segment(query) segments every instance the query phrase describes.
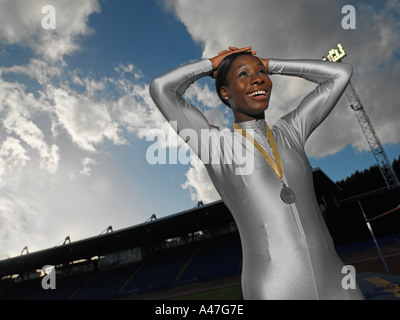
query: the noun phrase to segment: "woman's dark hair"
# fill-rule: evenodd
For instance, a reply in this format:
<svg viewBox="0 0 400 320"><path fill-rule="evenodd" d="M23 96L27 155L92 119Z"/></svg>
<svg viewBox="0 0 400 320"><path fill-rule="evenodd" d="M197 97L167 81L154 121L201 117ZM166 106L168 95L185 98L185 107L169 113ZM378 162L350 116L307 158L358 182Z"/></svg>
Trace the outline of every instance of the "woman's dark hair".
<svg viewBox="0 0 400 320"><path fill-rule="evenodd" d="M218 67L216 75L215 84L215 89L220 99L223 103L229 107L231 107L230 106L227 100L222 97L220 90L221 87L227 85L226 80L227 75L231 68L232 63L238 56L245 55L249 55L253 56L252 53L248 52L239 52L231 54L224 58Z"/></svg>

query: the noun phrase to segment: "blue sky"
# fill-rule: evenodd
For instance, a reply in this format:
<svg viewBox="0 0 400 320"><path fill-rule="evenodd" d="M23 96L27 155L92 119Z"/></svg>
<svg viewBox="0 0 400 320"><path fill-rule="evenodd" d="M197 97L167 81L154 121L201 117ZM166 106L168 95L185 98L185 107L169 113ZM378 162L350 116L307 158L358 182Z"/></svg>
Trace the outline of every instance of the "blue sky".
<svg viewBox="0 0 400 320"><path fill-rule="evenodd" d="M52 2L56 10L57 30L45 30L41 27L43 0L27 1L1 0L0 15L3 22L0 28L0 244L0 258L17 255L26 245L33 251L53 246L69 234L72 241L98 234L111 224L115 230L146 221L153 213L163 216L190 209L200 200L210 202L219 199L201 165L182 164L150 165L146 159L146 150L154 141L146 141L146 136L153 127L168 131L168 125L148 98L148 85L154 77L176 66L215 55L229 45L240 46L252 45L260 56L280 58L320 58L340 41L348 52L345 61L354 66L353 82L391 161L400 155L399 103L398 86L400 82L399 0L382 1L379 7L372 1L299 1L221 0L217 9L214 1L157 0L153 1L103 0L74 1L58 0ZM312 167L320 167L334 182L376 163L344 95L323 125L314 133L307 146ZM301 80L273 76L274 92L266 116L270 124L295 107L301 99L313 86ZM233 125L229 110L220 104L213 93L213 82L210 78L202 80L187 91L187 98L202 110L214 124L227 127ZM357 27L353 30L343 30L341 7L351 3L356 9ZM166 152L173 152L177 149L170 146Z"/></svg>
<svg viewBox="0 0 400 320"><path fill-rule="evenodd" d="M113 72L114 65L133 61L143 72L145 81L149 82L163 70L168 70L188 60L201 56L201 46L193 42L185 27L177 20L173 14L165 11L161 1L140 1L119 0L115 1L100 1L102 13L89 16L89 24L96 31L92 36L85 38L84 52L78 52L66 59L69 65L75 66L81 70L93 73L99 76Z"/></svg>

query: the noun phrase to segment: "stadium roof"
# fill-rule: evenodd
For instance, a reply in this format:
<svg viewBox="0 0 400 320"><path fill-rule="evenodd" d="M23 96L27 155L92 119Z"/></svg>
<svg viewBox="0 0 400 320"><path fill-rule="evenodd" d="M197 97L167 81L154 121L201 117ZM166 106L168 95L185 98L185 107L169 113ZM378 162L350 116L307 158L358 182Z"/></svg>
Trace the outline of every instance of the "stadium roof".
<svg viewBox="0 0 400 320"><path fill-rule="evenodd" d="M9 275L26 273L41 269L46 265L56 265L65 264L83 259L89 259L96 256L100 256L132 248L145 246L159 243L167 239L182 237L197 231L212 230L234 222L232 215L222 201L217 201L212 203L204 205L178 213L146 222L138 225L89 238L22 255L0 261L0 277ZM338 188L319 168L313 170L314 184L316 193L336 192Z"/></svg>
<svg viewBox="0 0 400 320"><path fill-rule="evenodd" d="M8 275L24 273L36 270L41 269L46 265L58 265L80 260L108 254L115 252L146 245L155 244L167 239L178 237L184 237L191 233L202 230L209 230L233 222L232 216L222 201L218 201L213 203L205 205L175 214L147 222L131 227L115 231L105 234L65 244L51 248L7 259L0 261L0 277Z"/></svg>

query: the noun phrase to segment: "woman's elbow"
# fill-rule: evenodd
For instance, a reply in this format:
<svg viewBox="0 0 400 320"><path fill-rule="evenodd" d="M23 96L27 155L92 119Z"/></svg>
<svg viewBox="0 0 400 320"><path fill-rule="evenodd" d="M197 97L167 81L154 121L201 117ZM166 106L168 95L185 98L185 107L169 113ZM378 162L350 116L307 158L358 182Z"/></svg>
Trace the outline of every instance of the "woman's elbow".
<svg viewBox="0 0 400 320"><path fill-rule="evenodd" d="M349 81L352 76L353 70L353 69L352 65L345 63L340 63L342 71L343 77L347 79Z"/></svg>
<svg viewBox="0 0 400 320"><path fill-rule="evenodd" d="M163 88L162 82L160 78L156 78L152 80L149 86L149 91L150 95L155 102L157 99L158 96L159 98L162 94Z"/></svg>

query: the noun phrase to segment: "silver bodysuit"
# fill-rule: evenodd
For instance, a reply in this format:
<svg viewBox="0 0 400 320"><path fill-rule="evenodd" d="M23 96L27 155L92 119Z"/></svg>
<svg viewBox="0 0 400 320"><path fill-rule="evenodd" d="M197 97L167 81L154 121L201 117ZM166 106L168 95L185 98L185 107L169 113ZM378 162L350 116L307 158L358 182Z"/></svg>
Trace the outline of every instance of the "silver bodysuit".
<svg viewBox="0 0 400 320"><path fill-rule="evenodd" d="M336 253L331 236L322 217L314 192L312 169L307 158L304 148L306 140L313 131L328 115L342 94L351 76L352 68L348 64L313 60L290 60L270 59L268 73L300 77L318 84L318 86L302 100L298 107L281 118L271 128L282 162L284 181L296 194L296 202L288 205L281 200L280 193L283 184L258 150L239 133L232 130L220 129L210 124L202 112L184 99L183 94L195 80L212 74L212 64L208 59L176 68L153 80L150 86L150 93L155 103L168 121L176 121L176 130L203 162L216 189L233 216L238 228L241 240L243 256L242 273L242 291L245 299L364 299L359 289L344 289L341 282L348 273L342 273L343 264ZM269 154L272 154L266 135L265 120L254 120L237 124L247 130ZM252 170L244 170L243 155L252 161ZM231 156L231 161L224 161L229 149L237 151ZM220 152L214 152L219 148L210 149L210 145L220 145ZM205 140L204 129L210 133ZM188 135L189 129L197 133Z"/></svg>

